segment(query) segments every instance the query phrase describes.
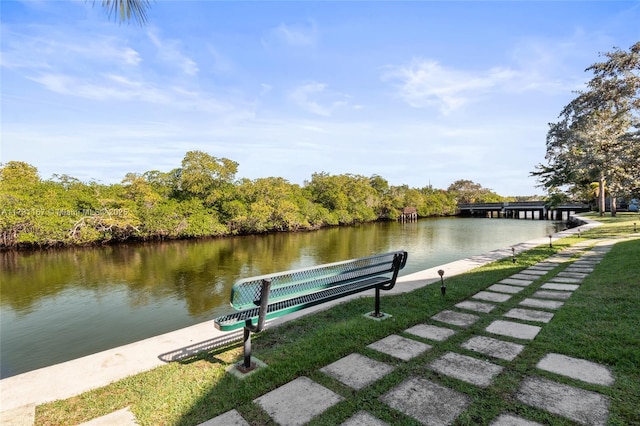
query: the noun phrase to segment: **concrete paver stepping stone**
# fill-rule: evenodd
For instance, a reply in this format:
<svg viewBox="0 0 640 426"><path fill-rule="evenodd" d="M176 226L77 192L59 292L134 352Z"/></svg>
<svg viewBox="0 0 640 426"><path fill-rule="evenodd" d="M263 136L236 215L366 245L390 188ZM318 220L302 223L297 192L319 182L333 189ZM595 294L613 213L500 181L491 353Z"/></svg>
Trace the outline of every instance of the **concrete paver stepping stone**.
<svg viewBox="0 0 640 426"><path fill-rule="evenodd" d="M388 426L388 424L366 412L367 411L360 411L346 421L341 424L341 426Z"/></svg>
<svg viewBox="0 0 640 426"><path fill-rule="evenodd" d="M438 341L444 341L456 333L456 331L448 328L442 327L426 324L419 324L417 325L405 330L406 333L412 334L416 336L428 339Z"/></svg>
<svg viewBox="0 0 640 426"><path fill-rule="evenodd" d="M527 280L511 278L507 278L500 281L499 280L499 284L515 285L520 286L526 287L533 283L534 280Z"/></svg>
<svg viewBox="0 0 640 426"><path fill-rule="evenodd" d="M530 321L548 323L553 318L554 314L550 312L544 311L535 310L527 309L513 308L504 314L505 317L523 320Z"/></svg>
<svg viewBox="0 0 640 426"><path fill-rule="evenodd" d="M522 271L522 273L530 275L541 276L545 275L549 272L548 270L540 269L535 269L533 266Z"/></svg>
<svg viewBox="0 0 640 426"><path fill-rule="evenodd" d="M557 255L550 257L544 262L548 264L553 264L556 266L567 262L570 255L566 256L560 256Z"/></svg>
<svg viewBox="0 0 640 426"><path fill-rule="evenodd" d="M481 360L468 356L452 352L447 353L431 362L429 368L440 373L475 385L481 387L488 387L492 382L494 377L503 371L503 367L487 361Z"/></svg>
<svg viewBox="0 0 640 426"><path fill-rule="evenodd" d="M588 274L594 271L594 267L581 266L571 265L573 266L568 266L565 270L565 271L570 272L575 272L584 273Z"/></svg>
<svg viewBox="0 0 640 426"><path fill-rule="evenodd" d="M540 262L536 264L530 267L530 268L541 269L551 270L554 269L558 266L557 263L553 262Z"/></svg>
<svg viewBox="0 0 640 426"><path fill-rule="evenodd" d="M544 426L540 423L536 422L525 419L514 415L508 414L502 414L496 418L489 426Z"/></svg>
<svg viewBox="0 0 640 426"><path fill-rule="evenodd" d="M607 252L593 251L594 250L586 252L580 257L579 261L580 260L591 261L598 261L598 262L602 260Z"/></svg>
<svg viewBox="0 0 640 426"><path fill-rule="evenodd" d="M309 422L310 420L344 399L343 397L339 395L306 377L302 376L295 379L280 387L275 389L260 397L253 401L259 405L279 424L283 426L294 426L303 425Z"/></svg>
<svg viewBox="0 0 640 426"><path fill-rule="evenodd" d="M552 300L544 300L532 298L527 298L522 301L519 304L523 306L538 308L554 309L558 309L563 306L564 302Z"/></svg>
<svg viewBox="0 0 640 426"><path fill-rule="evenodd" d="M517 273L512 275L511 274L510 278L517 279L534 281L540 278L538 275L529 274L523 273Z"/></svg>
<svg viewBox="0 0 640 426"><path fill-rule="evenodd" d="M508 321L500 320L496 320L489 325L485 330L490 333L526 340L533 340L541 330L542 327Z"/></svg>
<svg viewBox="0 0 640 426"><path fill-rule="evenodd" d="M467 327L471 325L481 318L477 315L466 313L462 313L449 310L444 310L431 317L432 319L449 324L458 326L463 327Z"/></svg>
<svg viewBox="0 0 640 426"><path fill-rule="evenodd" d="M575 421L585 425L605 425L609 414L609 401L607 397L598 393L585 390L537 377L528 377L523 380L516 396L519 401L532 406Z"/></svg>
<svg viewBox="0 0 640 426"><path fill-rule="evenodd" d="M464 309L484 313L489 313L497 306L492 304L483 302L465 300L455 305L457 308Z"/></svg>
<svg viewBox="0 0 640 426"><path fill-rule="evenodd" d="M394 367L384 363L356 353L353 353L339 360L320 369L320 371L333 377L345 385L357 390L361 389L381 378L393 371Z"/></svg>
<svg viewBox="0 0 640 426"><path fill-rule="evenodd" d="M413 358L432 348L432 346L415 340L396 335L390 335L367 346L368 348L387 354L405 361L408 361Z"/></svg>
<svg viewBox="0 0 640 426"><path fill-rule="evenodd" d="M505 341L484 336L474 336L461 345L463 348L496 358L510 361L516 358L525 346L520 344Z"/></svg>
<svg viewBox="0 0 640 426"><path fill-rule="evenodd" d="M551 271L552 270L556 268L556 266L554 265L543 265L537 264L539 265L533 265L524 270L529 272L526 273L529 273L534 274L535 272L539 272L541 276L545 275Z"/></svg>
<svg viewBox="0 0 640 426"><path fill-rule="evenodd" d="M419 377L410 377L382 396L380 401L425 425L449 425L471 404L471 397L457 391Z"/></svg>
<svg viewBox="0 0 640 426"><path fill-rule="evenodd" d="M588 273L578 272L569 271L565 270L565 271L560 272L555 276L558 277L565 277L582 279L586 278L589 274Z"/></svg>
<svg viewBox="0 0 640 426"><path fill-rule="evenodd" d="M578 262L589 263L596 265L601 262L604 257L605 256L600 254L594 253L596 254L590 254L586 253L574 260L574 263Z"/></svg>
<svg viewBox="0 0 640 426"><path fill-rule="evenodd" d="M472 296L472 298L482 300L496 302L504 302L510 299L512 296L505 294L486 291L481 291Z"/></svg>
<svg viewBox="0 0 640 426"><path fill-rule="evenodd" d="M536 366L537 368L554 373L583 381L589 383L601 385L605 386L609 386L613 384L615 380L610 370L603 365L586 360L555 353L548 353Z"/></svg>
<svg viewBox="0 0 640 426"><path fill-rule="evenodd" d="M584 252L583 256L592 257L602 257L611 250L611 246L608 246L596 245L589 250Z"/></svg>
<svg viewBox="0 0 640 426"><path fill-rule="evenodd" d="M111 413L91 420L87 422L81 424L80 426L111 426L115 425L122 426L133 426L138 424L134 415L130 410L128 406L127 408L121 409Z"/></svg>
<svg viewBox="0 0 640 426"><path fill-rule="evenodd" d="M515 286L502 284L494 284L487 288L487 290L492 291L513 294L518 293L523 290L524 290L524 287Z"/></svg>
<svg viewBox="0 0 640 426"><path fill-rule="evenodd" d="M577 260L572 263L572 266L577 267L588 267L595 268L599 263L599 261L595 260Z"/></svg>
<svg viewBox="0 0 640 426"><path fill-rule="evenodd" d="M199 426L249 426L249 423L244 420L238 412L234 409L227 412L218 416L198 425Z"/></svg>
<svg viewBox="0 0 640 426"><path fill-rule="evenodd" d="M566 291L539 290L534 293L533 297L548 299L554 299L565 300L569 298L572 294L572 292Z"/></svg>
<svg viewBox="0 0 640 426"><path fill-rule="evenodd" d="M573 284L567 284L550 282L550 283L543 284L541 287L542 289L553 290L567 291L569 292L577 290L579 287L579 285Z"/></svg>
<svg viewBox="0 0 640 426"><path fill-rule="evenodd" d="M581 278L576 278L564 277L554 276L550 281L558 283L562 283L577 284L581 283L584 280Z"/></svg>

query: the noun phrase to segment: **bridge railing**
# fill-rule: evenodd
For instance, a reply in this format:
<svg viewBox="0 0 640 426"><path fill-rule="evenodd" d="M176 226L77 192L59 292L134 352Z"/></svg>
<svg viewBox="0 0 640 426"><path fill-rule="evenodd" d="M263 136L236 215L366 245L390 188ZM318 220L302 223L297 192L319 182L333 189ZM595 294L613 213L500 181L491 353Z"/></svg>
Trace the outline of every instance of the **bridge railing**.
<svg viewBox="0 0 640 426"><path fill-rule="evenodd" d="M474 203L458 204L458 209L463 209L484 208L493 208L500 209L504 207L504 203L500 202L495 202L493 203Z"/></svg>
<svg viewBox="0 0 640 426"><path fill-rule="evenodd" d="M526 201L522 202L504 202L482 203L462 203L458 204L458 210L481 209L494 209L496 210L505 208L508 209L517 209L519 208L524 209L528 208L533 209L547 209L552 210L556 209L567 210L580 210L584 211L589 209L589 205L582 203L568 203L555 206L548 206L545 201Z"/></svg>

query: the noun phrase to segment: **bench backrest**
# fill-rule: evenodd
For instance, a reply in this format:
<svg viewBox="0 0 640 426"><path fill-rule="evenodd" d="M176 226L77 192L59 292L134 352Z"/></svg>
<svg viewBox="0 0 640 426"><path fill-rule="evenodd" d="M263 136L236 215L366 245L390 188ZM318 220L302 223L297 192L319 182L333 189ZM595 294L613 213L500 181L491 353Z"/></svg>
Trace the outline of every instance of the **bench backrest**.
<svg viewBox="0 0 640 426"><path fill-rule="evenodd" d="M314 267L258 276L237 281L232 288L231 297L231 304L234 309L239 310L254 308L260 304L261 289L263 280L270 279L271 283L269 295L269 303L273 303L300 295L307 294L343 284L371 277L391 274L395 277L396 272L405 266L408 254L404 251L397 251L363 258L332 263Z"/></svg>

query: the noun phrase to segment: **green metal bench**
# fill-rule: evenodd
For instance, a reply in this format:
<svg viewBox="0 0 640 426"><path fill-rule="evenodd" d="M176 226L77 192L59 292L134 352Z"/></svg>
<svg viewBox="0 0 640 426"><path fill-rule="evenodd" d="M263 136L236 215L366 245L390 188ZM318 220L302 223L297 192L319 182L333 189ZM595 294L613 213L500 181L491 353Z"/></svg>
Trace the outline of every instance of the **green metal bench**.
<svg viewBox="0 0 640 426"><path fill-rule="evenodd" d="M214 319L215 328L224 331L229 331L244 327L244 362L236 367L244 373L256 367L251 362L251 332L258 332L262 330L266 320L275 318L313 306L371 289L375 289L375 310L370 314L374 317L382 317L380 310L380 290L389 290L394 287L399 271L405 266L407 259L407 251L398 251L362 258L332 263L309 268L247 278L236 282L231 290L231 305L237 312Z"/></svg>

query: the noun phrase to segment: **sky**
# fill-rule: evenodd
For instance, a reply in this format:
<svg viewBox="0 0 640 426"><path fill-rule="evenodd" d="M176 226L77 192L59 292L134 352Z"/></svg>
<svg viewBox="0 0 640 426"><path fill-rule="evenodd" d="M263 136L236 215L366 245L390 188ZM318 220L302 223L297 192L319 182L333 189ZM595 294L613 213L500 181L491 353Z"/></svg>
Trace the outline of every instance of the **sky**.
<svg viewBox="0 0 640 426"><path fill-rule="evenodd" d="M381 176L391 184L445 189L456 180L471 180L504 196L544 195L530 173L544 161L547 127L592 76L585 68L604 59L600 54L618 48L626 50L640 39L640 1L375 1L152 1L146 25L114 22L101 6L102 1L1 0L1 58L0 163L20 160L36 167L44 180L56 174L107 184L120 183L126 174L179 168L186 152L196 150L239 163L237 178L281 177L301 186L316 173Z"/></svg>

